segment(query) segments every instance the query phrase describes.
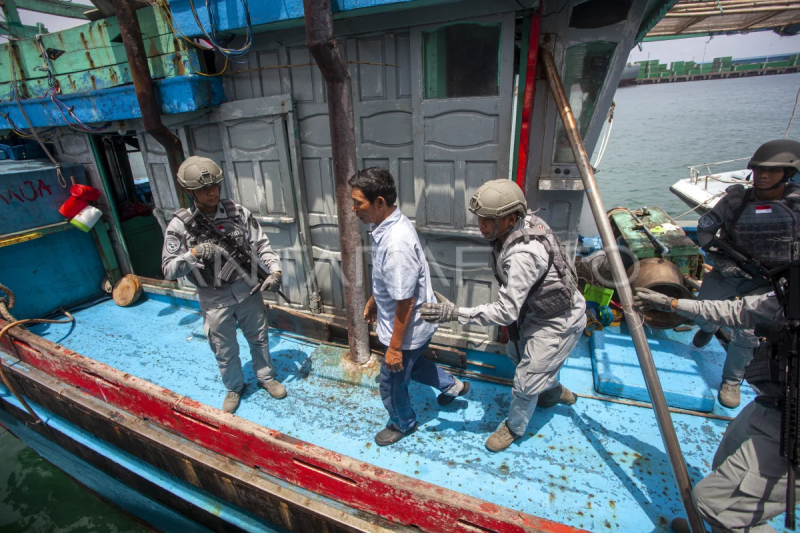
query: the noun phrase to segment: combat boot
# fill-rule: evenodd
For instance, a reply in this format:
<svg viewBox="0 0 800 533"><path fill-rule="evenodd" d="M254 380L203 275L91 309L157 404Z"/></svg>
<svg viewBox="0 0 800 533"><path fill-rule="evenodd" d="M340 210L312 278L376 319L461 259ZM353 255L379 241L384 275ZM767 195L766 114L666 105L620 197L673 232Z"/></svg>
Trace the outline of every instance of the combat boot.
<svg viewBox="0 0 800 533"><path fill-rule="evenodd" d="M693 346L700 348L706 346L711 340L714 336L713 332L709 333L699 328L693 339Z"/></svg>
<svg viewBox="0 0 800 533"><path fill-rule="evenodd" d="M259 382L259 386L268 392L273 398L278 399L282 399L287 396L287 392L285 388L281 383L274 379L266 382Z"/></svg>
<svg viewBox="0 0 800 533"><path fill-rule="evenodd" d="M567 405L571 405L575 404L577 400L577 396L561 384L556 385L558 386L545 391L539 395L537 405L546 408L553 407L559 403Z"/></svg>
<svg viewBox="0 0 800 533"><path fill-rule="evenodd" d="M246 384L238 391L228 391L225 398L223 402L222 410L227 413L231 414L235 413L239 406L241 398L246 388Z"/></svg>
<svg viewBox="0 0 800 533"><path fill-rule="evenodd" d="M719 393L719 401L722 406L729 408L737 408L740 404L740 384L722 383Z"/></svg>
<svg viewBox="0 0 800 533"><path fill-rule="evenodd" d="M509 447L513 442L522 436L512 433L505 420L500 426L487 440L485 445L491 452L499 452Z"/></svg>

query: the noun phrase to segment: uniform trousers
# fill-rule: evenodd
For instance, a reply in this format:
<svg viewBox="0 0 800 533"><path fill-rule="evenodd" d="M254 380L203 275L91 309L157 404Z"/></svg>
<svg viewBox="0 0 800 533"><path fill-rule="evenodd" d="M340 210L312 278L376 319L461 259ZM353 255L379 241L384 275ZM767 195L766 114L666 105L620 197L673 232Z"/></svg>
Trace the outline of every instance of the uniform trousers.
<svg viewBox="0 0 800 533"><path fill-rule="evenodd" d="M694 487L693 496L698 509L715 533L743 532L756 533L772 533L777 531L765 522L785 512L787 477L787 462L780 452L781 411L760 405L753 401L730 423L718 448L712 463L713 471Z"/></svg>
<svg viewBox="0 0 800 533"><path fill-rule="evenodd" d="M237 337L237 324L242 331L250 347L253 370L259 382L264 383L274 380L274 369L269 352L267 315L261 293L257 292L239 303L228 306L203 310L205 334L216 359L223 383L229 391L240 391L244 383L244 379L240 357L240 349Z"/></svg>
<svg viewBox="0 0 800 533"><path fill-rule="evenodd" d="M712 271L704 276L701 289L698 294L698 300L727 300L739 296L764 294L772 290L770 285L741 278L727 278L716 272ZM752 329L736 329L731 330L731 339L727 349L727 354L722 374L722 383L740 384L744 377L744 369L753 357L753 349L757 347L759 342ZM718 326L695 319L695 321L703 331L710 333L716 332Z"/></svg>
<svg viewBox="0 0 800 533"><path fill-rule="evenodd" d="M512 399L506 424L515 435L523 435L533 415L540 394L559 385L558 374L570 353L576 345L586 325L585 313L581 315L566 331L563 326L548 326L538 327L515 343L510 341L507 345L507 356L516 366L512 390Z"/></svg>

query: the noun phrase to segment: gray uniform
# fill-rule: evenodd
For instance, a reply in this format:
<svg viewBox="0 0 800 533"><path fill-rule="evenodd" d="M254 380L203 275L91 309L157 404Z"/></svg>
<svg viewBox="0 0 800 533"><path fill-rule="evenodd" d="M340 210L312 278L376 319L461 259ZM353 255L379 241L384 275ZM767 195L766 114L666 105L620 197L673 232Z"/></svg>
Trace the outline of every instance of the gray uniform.
<svg viewBox="0 0 800 533"><path fill-rule="evenodd" d="M216 282L214 273L221 267L220 263L205 265L190 252L197 244L213 239L198 238L186 230L184 223L177 215L169 223L162 253L162 270L166 278L170 280L186 277L197 286L200 305L204 319L204 329L210 346L215 355L224 385L230 391L240 391L244 383L244 378L239 353L239 344L236 336L237 322L249 344L254 372L260 382L265 383L274 379L274 370L269 353L267 316L261 293L249 294L258 282L256 277L245 272L237 272L229 283ZM212 221L223 231L251 248L252 252L271 273L280 270L279 258L271 248L257 221L247 209L232 202L222 200Z"/></svg>
<svg viewBox="0 0 800 533"><path fill-rule="evenodd" d="M755 199L752 191L745 194L745 189L739 184L728 188L727 193L711 210L698 221L698 240L701 246L707 246L716 233L721 230L722 235L730 240L771 269L790 261L789 243L796 239L798 228L797 222L800 215L800 186L789 183L782 199L770 202ZM698 296L698 300L726 300L739 296L763 294L771 290L768 282L749 280L745 278L727 278L713 270L705 276ZM754 348L758 347L758 340L750 329L733 329L722 376L723 383L738 384L742 382L745 368L752 358ZM706 332L713 333L719 326L699 318L696 323ZM712 261L723 261L727 258L716 258L711 254Z"/></svg>
<svg viewBox="0 0 800 533"><path fill-rule="evenodd" d="M517 436L524 433L533 414L539 394L559 385L558 373L577 342L586 325L585 310L585 300L578 290L574 290L564 311L545 319L539 318L536 313L528 313L520 327L520 339L516 344L510 340L507 347L507 355L516 366L511 402L507 425ZM537 240L515 244L502 251L497 258L497 263L507 278L505 285L501 285L498 296L498 301L471 308L459 308L459 322L486 325L509 325L518 320L532 287L543 274L547 272L542 289L559 285L562 281L561 276L555 267L548 270L549 255L543 244ZM513 230L522 228L525 220L519 220Z"/></svg>
<svg viewBox="0 0 800 533"><path fill-rule="evenodd" d="M747 405L728 427L713 460L712 467L713 471L694 487L693 496L699 510L715 533L746 531L756 533L776 531L764 522L784 512L787 478L787 462L780 452L781 411L753 401ZM775 323L779 325L783 320L783 312L774 293L760 296L749 296L737 301L703 301L679 300L677 313L692 318L700 318L721 326L753 328L758 323Z"/></svg>

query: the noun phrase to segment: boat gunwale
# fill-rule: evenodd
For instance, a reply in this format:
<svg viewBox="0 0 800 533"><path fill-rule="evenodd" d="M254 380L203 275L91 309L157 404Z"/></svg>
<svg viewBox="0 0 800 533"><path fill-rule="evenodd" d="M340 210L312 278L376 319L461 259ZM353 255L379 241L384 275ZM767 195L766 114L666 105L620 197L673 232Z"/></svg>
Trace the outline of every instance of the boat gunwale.
<svg viewBox="0 0 800 533"><path fill-rule="evenodd" d="M536 531L558 533L583 531L568 525L537 517L404 475L325 449L201 403L118 369L95 360L27 331L14 328L0 347L11 356L70 385L76 386L92 396L175 433L203 447L292 484L380 517L432 531L462 531L466 528L499 532Z"/></svg>

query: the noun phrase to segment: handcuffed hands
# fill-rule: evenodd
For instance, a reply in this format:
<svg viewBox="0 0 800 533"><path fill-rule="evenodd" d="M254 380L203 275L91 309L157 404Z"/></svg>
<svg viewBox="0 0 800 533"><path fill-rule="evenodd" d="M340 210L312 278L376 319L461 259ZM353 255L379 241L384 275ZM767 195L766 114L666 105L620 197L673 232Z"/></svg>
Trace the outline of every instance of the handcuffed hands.
<svg viewBox="0 0 800 533"><path fill-rule="evenodd" d="M215 243L207 242L198 245L192 249L193 253L200 262L205 262L214 260L217 256L221 256L223 253L223 249Z"/></svg>
<svg viewBox="0 0 800 533"><path fill-rule="evenodd" d="M634 304L642 310L644 311L653 310L664 312L676 312L672 307L673 298L658 292L644 288L638 288L634 297Z"/></svg>
<svg viewBox="0 0 800 533"><path fill-rule="evenodd" d="M264 281L261 286L259 290L262 291L269 291L274 292L280 289L282 280L282 275L281 271L277 271L271 273Z"/></svg>
<svg viewBox="0 0 800 533"><path fill-rule="evenodd" d="M432 323L446 323L458 320L458 307L438 292L434 292L439 303L424 303L421 308L421 317L426 321Z"/></svg>

